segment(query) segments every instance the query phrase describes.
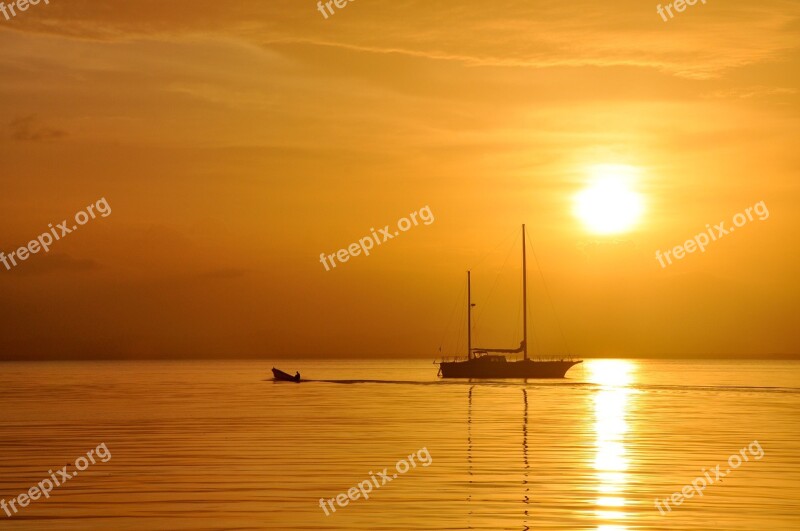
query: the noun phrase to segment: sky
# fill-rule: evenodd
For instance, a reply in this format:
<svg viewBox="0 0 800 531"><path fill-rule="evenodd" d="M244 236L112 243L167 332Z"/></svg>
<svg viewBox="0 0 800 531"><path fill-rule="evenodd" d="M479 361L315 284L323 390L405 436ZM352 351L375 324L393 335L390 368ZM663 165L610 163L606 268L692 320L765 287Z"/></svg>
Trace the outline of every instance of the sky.
<svg viewBox="0 0 800 531"><path fill-rule="evenodd" d="M0 264L0 360L137 358L416 357L463 354L465 270L471 269L479 346L515 346L519 343L520 224L525 223L536 257L529 265L535 354L621 357L798 355L800 351L798 266L800 89L800 2L772 0L698 3L664 22L652 1L603 2L355 0L325 18L312 0L159 1L117 2L50 0L0 22L0 249L7 255L103 198L111 210L9 269ZM576 198L597 180L598 170L622 176L642 213L619 230L602 234L574 213ZM426 206L435 218L326 271L319 254L329 255ZM769 213L663 268L656 255L761 202ZM612 199L601 205L616 213L623 207Z"/></svg>

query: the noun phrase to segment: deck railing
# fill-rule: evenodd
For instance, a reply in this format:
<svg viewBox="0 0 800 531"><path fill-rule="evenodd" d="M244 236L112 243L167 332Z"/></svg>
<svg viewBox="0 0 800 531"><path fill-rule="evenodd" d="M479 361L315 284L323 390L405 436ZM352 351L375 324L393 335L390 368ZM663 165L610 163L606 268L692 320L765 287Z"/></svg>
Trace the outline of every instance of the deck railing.
<svg viewBox="0 0 800 531"><path fill-rule="evenodd" d="M570 355L565 356L540 356L530 357L528 358L534 361L562 361L560 362L569 361L575 361L574 356ZM467 356L442 356L439 360L434 362L435 363L449 362L466 361L468 360ZM507 356L505 357L509 361L521 361L524 357L521 355ZM474 357L479 357L482 355L478 354Z"/></svg>

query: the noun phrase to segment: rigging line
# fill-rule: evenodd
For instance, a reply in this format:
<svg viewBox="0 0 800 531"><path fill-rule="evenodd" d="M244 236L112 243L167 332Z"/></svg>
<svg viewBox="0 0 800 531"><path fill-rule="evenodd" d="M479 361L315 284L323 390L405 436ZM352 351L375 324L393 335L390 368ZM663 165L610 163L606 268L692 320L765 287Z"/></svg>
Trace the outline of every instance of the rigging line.
<svg viewBox="0 0 800 531"><path fill-rule="evenodd" d="M535 356L541 359L543 355L544 350L541 346L537 332L537 328L533 326L529 326L528 329L534 342L530 345L529 358L533 358ZM515 329L515 337L520 337L521 335L520 330L522 326L522 304L517 304L518 308ZM531 309L531 304L528 300L528 312L529 320L531 320L533 316ZM522 282L520 278L519 282L520 292L522 289Z"/></svg>
<svg viewBox="0 0 800 531"><path fill-rule="evenodd" d="M447 323L440 342L439 350L441 351L444 345L444 341L456 311L461 301L463 294L466 288L462 285L453 307L453 308L447 321Z"/></svg>
<svg viewBox="0 0 800 531"><path fill-rule="evenodd" d="M505 259L501 267L498 271L496 275L492 286L489 291L487 296L481 307L480 306L476 315L476 322L483 314L483 308L487 308L491 305L489 303L494 292L500 277L500 274L504 271L513 250L517 241L516 232L514 232L515 236L512 241Z"/></svg>
<svg viewBox="0 0 800 531"><path fill-rule="evenodd" d="M465 325L467 320L462 312L457 312L461 315L458 319L459 326L456 337L456 343L454 352L454 356L459 356L461 352L461 347ZM467 298L466 289L462 289L463 298L466 299Z"/></svg>
<svg viewBox="0 0 800 531"><path fill-rule="evenodd" d="M454 356L458 356L461 351L461 339L463 334L464 324L465 319L461 318L459 321L459 325L458 327L454 350L452 354Z"/></svg>
<svg viewBox="0 0 800 531"><path fill-rule="evenodd" d="M528 320L530 322L533 318L531 299L534 297L529 297L521 296L519 302L521 304L517 304L518 309L515 330L518 338L521 334L519 332L521 327L528 323L522 323L522 302L526 301ZM537 328L532 325L528 327L533 341L532 345L529 345L529 358L532 358L537 351L540 357L542 356L543 350L540 346L540 344L537 333ZM522 279L519 279L519 293L523 292L524 288Z"/></svg>
<svg viewBox="0 0 800 531"><path fill-rule="evenodd" d="M522 312L521 305L515 305L517 308L517 315L514 321L515 324L513 330L513 341L508 344L514 345L516 338L522 337L521 328L521 316Z"/></svg>
<svg viewBox="0 0 800 531"><path fill-rule="evenodd" d="M477 332L480 329L479 324L479 315L473 315L472 318L472 330L471 328L473 350L475 348L474 345L482 343Z"/></svg>
<svg viewBox="0 0 800 531"><path fill-rule="evenodd" d="M550 294L548 286L544 276L537 256L532 244L530 240L530 248L537 266L548 300L553 310L559 331L560 334L568 355L572 356L570 347L563 330L558 312Z"/></svg>
<svg viewBox="0 0 800 531"><path fill-rule="evenodd" d="M506 244L506 241L511 237L516 237L516 231L509 231L507 236L489 252L485 253L478 261L478 262L473 264L471 270L475 271L483 264L490 255L494 255L497 251L499 249Z"/></svg>
<svg viewBox="0 0 800 531"><path fill-rule="evenodd" d="M532 326L529 329L533 338L533 352L537 352L539 359L543 357L544 350L540 346L539 338L536 332L537 328ZM522 311L521 306L519 306L517 322L521 322L521 315ZM530 308L529 306L529 315L531 315Z"/></svg>

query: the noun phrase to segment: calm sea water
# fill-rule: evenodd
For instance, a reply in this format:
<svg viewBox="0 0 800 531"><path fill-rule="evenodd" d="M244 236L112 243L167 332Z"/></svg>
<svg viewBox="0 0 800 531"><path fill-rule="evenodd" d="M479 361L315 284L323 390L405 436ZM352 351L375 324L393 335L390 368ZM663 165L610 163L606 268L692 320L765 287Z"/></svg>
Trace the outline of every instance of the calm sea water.
<svg viewBox="0 0 800 531"><path fill-rule="evenodd" d="M113 457L105 463L98 462L10 518L0 511L0 528L12 530L311 530L587 529L608 531L671 529L757 530L800 529L800 362L686 362L589 360L569 372L567 381L439 382L434 365L421 361L275 362L276 366L314 380L299 384L269 382L271 362L126 362L8 363L0 365L0 499L10 500L66 465L104 442ZM327 517L320 507L319 498L330 499L385 469L396 474L395 463L425 447L432 458L428 467L420 465ZM751 457L726 476L662 517L653 502L682 489L709 468L730 469L728 458L757 439L764 453L760 460Z"/></svg>

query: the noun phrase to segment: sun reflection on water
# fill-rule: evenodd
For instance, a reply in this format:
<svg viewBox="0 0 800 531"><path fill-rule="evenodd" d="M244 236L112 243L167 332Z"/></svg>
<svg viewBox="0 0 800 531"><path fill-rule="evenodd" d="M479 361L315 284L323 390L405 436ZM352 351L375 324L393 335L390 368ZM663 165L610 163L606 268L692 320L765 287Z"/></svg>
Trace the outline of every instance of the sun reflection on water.
<svg viewBox="0 0 800 531"><path fill-rule="evenodd" d="M596 448L594 467L597 480L597 492L595 516L607 523L598 526L598 531L624 531L628 528L620 523L628 516L624 509L626 502L624 495L627 480L628 460L626 456L625 437L629 427L626 417L631 390L627 386L634 381L635 366L632 362L620 360L593 360L587 363L590 381L601 386L594 398Z"/></svg>

